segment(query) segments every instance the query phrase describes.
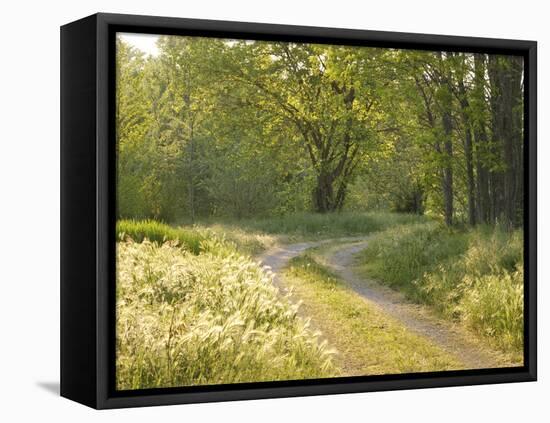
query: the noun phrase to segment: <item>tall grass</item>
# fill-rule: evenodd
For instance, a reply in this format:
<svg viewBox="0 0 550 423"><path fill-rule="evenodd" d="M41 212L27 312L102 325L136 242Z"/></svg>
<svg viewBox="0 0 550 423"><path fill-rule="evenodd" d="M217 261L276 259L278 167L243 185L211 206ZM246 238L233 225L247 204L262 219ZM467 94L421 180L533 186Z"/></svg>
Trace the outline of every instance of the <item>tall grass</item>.
<svg viewBox="0 0 550 423"><path fill-rule="evenodd" d="M119 241L128 238L141 243L144 239L159 243L175 240L184 249L197 255L206 250L211 243L216 244L216 250L223 244L225 249L236 251L246 255L256 255L275 243L277 235L300 239L312 239L333 238L358 235L364 235L399 225L427 223L426 217L408 214L388 213L363 213L348 212L323 214L313 213L302 213L293 215L260 219L229 220L224 222L213 222L207 221L191 226L173 226L154 220L136 220L124 219L117 222L117 234Z"/></svg>
<svg viewBox="0 0 550 423"><path fill-rule="evenodd" d="M305 321L297 316L297 306L290 303L288 297L280 297L270 278L257 264L242 256L234 254L216 254L212 251L194 255L170 243L134 242L130 240L117 244L117 342L116 347L117 385L118 389L135 389L161 387L217 384L327 377L334 374L331 353Z"/></svg>
<svg viewBox="0 0 550 423"><path fill-rule="evenodd" d="M274 217L263 219L251 219L234 222L241 227L271 234L279 234L292 235L305 238L349 236L366 234L378 231L397 225L418 223L427 221L425 217L409 214L387 213L367 213L344 212L340 213L302 213L286 216Z"/></svg>
<svg viewBox="0 0 550 423"><path fill-rule="evenodd" d="M150 220L121 220L117 221L117 233L118 239L122 240L128 237L137 242L141 242L146 239L152 242L162 243L166 241L178 241L180 246L196 255L200 253L201 249L201 242L207 239L204 233L192 229L176 228L160 222L148 219Z"/></svg>
<svg viewBox="0 0 550 423"><path fill-rule="evenodd" d="M268 235L247 232L235 227L217 224L207 227L198 225L174 227L154 220L118 220L117 225L117 236L119 240L131 239L139 243L146 239L161 244L167 241L177 241L180 247L196 255L209 250L216 250L219 254L223 248L227 253L236 252L246 255L256 255L274 243L274 239Z"/></svg>
<svg viewBox="0 0 550 423"><path fill-rule="evenodd" d="M420 295L417 285L411 283L422 276L426 272L434 270L443 262L449 258L454 258L465 252L467 248L467 236L463 233L450 231L440 226L435 222L427 222L418 224L397 226L379 233L372 238L362 254L371 276L381 280L393 287L405 290L407 294L413 297Z"/></svg>
<svg viewBox="0 0 550 423"><path fill-rule="evenodd" d="M482 227L467 231L452 231L432 223L393 228L375 235L362 255L363 269L368 275L404 292L415 301L429 304L445 315L462 321L480 334L489 338L500 348L520 355L523 345L523 235L521 231L507 232L498 228Z"/></svg>

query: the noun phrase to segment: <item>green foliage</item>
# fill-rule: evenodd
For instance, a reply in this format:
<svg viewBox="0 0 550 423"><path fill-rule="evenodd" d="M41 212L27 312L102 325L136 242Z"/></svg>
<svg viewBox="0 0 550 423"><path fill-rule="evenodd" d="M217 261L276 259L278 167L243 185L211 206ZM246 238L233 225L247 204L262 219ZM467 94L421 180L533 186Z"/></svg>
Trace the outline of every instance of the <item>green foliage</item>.
<svg viewBox="0 0 550 423"><path fill-rule="evenodd" d="M207 189L213 200L213 212L216 216L233 217L239 219L254 216L270 215L278 203L277 192L280 185L277 181L277 171L273 157L242 151L230 153L220 151L217 156L217 160L211 164L211 173L207 183Z"/></svg>
<svg viewBox="0 0 550 423"><path fill-rule="evenodd" d="M511 57L294 43L226 40L202 37L161 36L158 42L159 56L148 57L119 38L117 42L117 97L116 101L118 216L122 218L151 218L170 222L215 217L241 218L275 216L298 212L388 209L398 212L448 214L446 221L495 223L500 220L519 227L522 216L522 171L520 167L522 152L521 60ZM496 193L503 184L516 187L500 197ZM501 95L508 80L514 93ZM513 127L512 133L503 127L504 115ZM443 182L441 171L453 177Z"/></svg>
<svg viewBox="0 0 550 423"><path fill-rule="evenodd" d="M432 223L397 227L377 234L362 254L363 268L367 275L402 290L413 300L429 304L445 315L463 321L474 330L489 338L502 349L520 354L523 344L523 237L521 231L507 232L498 228L481 227L474 230L462 231L451 231Z"/></svg>
<svg viewBox="0 0 550 423"><path fill-rule="evenodd" d="M129 241L119 243L117 250L117 389L129 389L233 383L328 377L335 372L326 342L319 342L317 334L308 327L308 323L297 316L297 306L291 304L288 297L280 297L269 276L255 263L239 255L216 254L210 252L194 256L170 243L159 244L146 241L139 244Z"/></svg>

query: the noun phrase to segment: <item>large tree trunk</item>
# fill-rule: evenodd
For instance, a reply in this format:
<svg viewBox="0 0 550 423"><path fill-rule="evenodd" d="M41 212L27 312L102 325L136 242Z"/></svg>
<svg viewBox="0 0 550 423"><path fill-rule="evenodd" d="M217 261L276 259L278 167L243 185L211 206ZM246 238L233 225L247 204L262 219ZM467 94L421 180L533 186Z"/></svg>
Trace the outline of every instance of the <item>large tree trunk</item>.
<svg viewBox="0 0 550 423"><path fill-rule="evenodd" d="M464 82L464 75L461 75L458 81L459 99L464 130L464 150L466 166L467 187L468 209L468 220L470 225L476 225L475 185L473 159L472 136L471 125L469 111L469 103Z"/></svg>
<svg viewBox="0 0 550 423"><path fill-rule="evenodd" d="M503 163L502 153L503 133L505 124L504 121L504 113L502 97L503 80L503 70L500 62L504 58L494 55L489 55L488 70L490 84L491 128L491 144L490 153L493 163L493 168L499 168L496 165ZM503 176L501 171L497 170L492 170L489 174L489 182L491 202L490 203L490 219L493 224L502 219L503 203Z"/></svg>
<svg viewBox="0 0 550 423"><path fill-rule="evenodd" d="M444 206L445 222L447 226L451 226L453 222L453 176L452 161L453 155L452 132L452 124L450 110L446 108L443 111L442 121L444 133L444 144L443 142L444 150L445 162L443 170L443 180L442 182L443 188Z"/></svg>
<svg viewBox="0 0 550 423"><path fill-rule="evenodd" d="M485 118L486 103L485 94L485 89L486 85L485 78L485 54L474 54L474 98L476 105L476 112L474 116L474 130L476 161L477 189L477 197L478 221L485 223L490 223L490 208L489 185L489 172L485 157L489 152Z"/></svg>
<svg viewBox="0 0 550 423"><path fill-rule="evenodd" d="M440 51L438 55L442 65L442 70L440 83L441 97L441 116L443 132L443 159L442 186L445 222L447 226L451 226L453 222L454 207L453 202L453 153L452 130L452 95L450 90L451 82L449 73L445 63L446 60Z"/></svg>
<svg viewBox="0 0 550 423"><path fill-rule="evenodd" d="M343 150L338 159L330 159L334 152L334 141L331 136L321 137L321 131L315 131L311 136L306 137L306 145L309 138L316 140L317 154L318 160L313 152L310 144L309 148L309 152L313 165L318 167L317 184L313 193L313 202L316 211L323 213L327 212L340 211L343 207L347 192L348 183L356 164L356 156L359 148L353 144L351 132L353 125L353 121L351 117L347 119L345 128L342 136L341 143ZM355 99L355 91L353 87L346 89L344 85L341 87L334 81L331 86L334 92L338 94L345 94L344 101L346 109L351 110Z"/></svg>
<svg viewBox="0 0 550 423"><path fill-rule="evenodd" d="M503 146L504 150L503 155L505 163L504 184L504 215L508 226L514 226L518 224L518 211L521 207L521 201L517 201L521 195L518 176L522 171L522 156L521 99L521 75L522 61L521 57L512 56L508 59L504 81L503 94L505 121Z"/></svg>
<svg viewBox="0 0 550 423"><path fill-rule="evenodd" d="M517 211L522 209L523 186L522 181L522 162L523 158L522 139L522 90L521 86L522 66L522 59L518 57L490 56L489 65L489 72L491 87L492 132L495 148L494 152L501 164L501 170L497 172L492 172L490 176L494 208L494 220L500 220L506 227L513 227L521 222L521 214Z"/></svg>
<svg viewBox="0 0 550 423"><path fill-rule="evenodd" d="M333 182L330 176L327 172L321 172L317 177L317 185L314 190L313 195L314 206L316 211L322 213L324 213L335 210L333 205L334 199Z"/></svg>
<svg viewBox="0 0 550 423"><path fill-rule="evenodd" d="M317 177L317 184L313 192L313 200L315 211L322 213L337 211L341 211L344 203L347 192L347 179L345 175L341 175L339 182L334 178L330 172L321 172Z"/></svg>

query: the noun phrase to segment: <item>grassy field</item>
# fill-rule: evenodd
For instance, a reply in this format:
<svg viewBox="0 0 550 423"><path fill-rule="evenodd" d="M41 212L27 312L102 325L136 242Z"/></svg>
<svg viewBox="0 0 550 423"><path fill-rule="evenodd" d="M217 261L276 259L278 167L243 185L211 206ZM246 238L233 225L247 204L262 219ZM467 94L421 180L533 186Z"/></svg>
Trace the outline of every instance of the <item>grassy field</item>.
<svg viewBox="0 0 550 423"><path fill-rule="evenodd" d="M428 304L447 318L459 320L502 350L514 354L519 360L523 347L523 237L520 231L510 232L482 227L466 231L451 231L434 223L396 226L373 236L368 246L360 256L360 269L366 277L375 279L403 292L414 301Z"/></svg>
<svg viewBox="0 0 550 423"><path fill-rule="evenodd" d="M297 307L279 295L265 272L254 262L243 256L212 248L206 252L195 255L170 242L160 245L146 240L141 243L130 241L119 242L117 250L117 389L136 389L161 387L216 384L328 377L335 374L331 351L297 314Z"/></svg>
<svg viewBox="0 0 550 423"><path fill-rule="evenodd" d="M286 218L201 223L190 226L172 226L154 221L121 220L117 224L118 243L117 280L117 387L129 389L328 377L332 376L419 372L462 368L462 363L426 339L412 333L400 323L366 302L343 284L310 254L293 259L285 274L284 282L293 288L293 297L281 296L256 260L257 255L278 243L307 240L318 240L360 235L370 237L367 249L358 255L359 272L405 293L410 299L433 307L444 317L462 323L482 336L491 345L521 358L523 297L522 237L520 232L511 233L483 228L466 231L450 231L424 217L392 214L350 214L300 215Z"/></svg>
<svg viewBox="0 0 550 423"><path fill-rule="evenodd" d="M424 223L428 220L422 216L390 213L348 213L330 214L302 213L296 215L266 219L218 220L204 220L192 225L170 225L154 220L132 220L124 219L117 222L117 236L119 240L131 239L137 242L147 239L152 242L162 243L166 241L177 241L180 247L196 255L206 251L210 248L220 249L222 247L249 256L255 256L277 243L285 243L352 236L366 235L398 225Z"/></svg>
<svg viewBox="0 0 550 423"><path fill-rule="evenodd" d="M118 220L117 225L117 234L119 240L131 239L137 242L142 242L145 238L152 242L162 243L166 241L177 241L180 247L196 255L213 249L218 251L222 249L249 256L259 254L277 241L276 237L263 233L251 231L246 231L234 225L210 224L211 225L172 226L153 220Z"/></svg>
<svg viewBox="0 0 550 423"><path fill-rule="evenodd" d="M275 237L285 242L297 242L307 240L327 239L350 236L365 235L399 225L406 224L424 223L430 220L423 216L408 214L373 212L366 212L360 213L356 212L324 213L326 214L304 212L291 215L266 218L249 218L237 220L233 219L204 219L195 224L194 228L209 228L224 233L230 238L233 232L250 235ZM190 226L185 224L181 227L189 228Z"/></svg>
<svg viewBox="0 0 550 423"><path fill-rule="evenodd" d="M368 303L339 281L338 277L316 261L313 255L307 253L291 260L291 264L285 275L285 284L292 289L296 297L303 301L303 313L313 316L312 324L321 331L331 345L337 346L335 361L343 375L347 376L389 374L460 369L464 367L459 361L426 339L413 333L397 321L387 315L373 304Z"/></svg>
<svg viewBox="0 0 550 423"><path fill-rule="evenodd" d="M395 215L359 214L343 216L305 214L284 219L216 223L205 222L191 226L172 226L152 220L122 220L117 223L118 245L117 278L117 381L119 389L134 389L143 388L327 377L346 374L345 368L335 364L330 348L297 312L298 307L286 298L279 295L270 278L252 258L276 243L302 239L317 239L370 233L396 224L423 221L416 217ZM392 371L415 369L403 350ZM377 313L370 311L370 318Z"/></svg>

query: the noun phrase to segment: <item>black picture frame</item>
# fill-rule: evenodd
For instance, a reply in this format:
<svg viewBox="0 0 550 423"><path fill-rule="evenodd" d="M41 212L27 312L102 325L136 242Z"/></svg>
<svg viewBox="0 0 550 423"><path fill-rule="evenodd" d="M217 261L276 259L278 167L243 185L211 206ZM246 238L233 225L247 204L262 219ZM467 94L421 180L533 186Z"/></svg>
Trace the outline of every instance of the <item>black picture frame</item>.
<svg viewBox="0 0 550 423"><path fill-rule="evenodd" d="M536 196L537 78L537 44L533 41L525 41L341 29L126 15L98 13L61 27L61 395L96 409L314 395L513 382L535 381L537 376L537 308L536 296L537 264L536 260L537 236ZM120 392L114 389L115 305L115 215L114 69L116 32L192 35L222 37L436 50L478 52L522 55L525 61L525 164L525 304L524 367L340 378L317 380L252 383L229 385L152 389Z"/></svg>

